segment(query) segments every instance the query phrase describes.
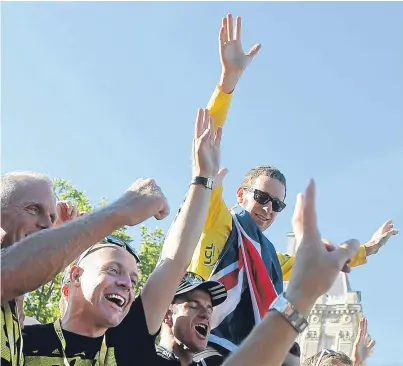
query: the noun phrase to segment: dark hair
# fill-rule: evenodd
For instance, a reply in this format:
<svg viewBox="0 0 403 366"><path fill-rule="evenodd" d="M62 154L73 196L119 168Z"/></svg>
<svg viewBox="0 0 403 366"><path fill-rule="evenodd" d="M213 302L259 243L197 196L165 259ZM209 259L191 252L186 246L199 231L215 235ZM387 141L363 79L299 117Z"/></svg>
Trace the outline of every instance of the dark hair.
<svg viewBox="0 0 403 366"><path fill-rule="evenodd" d="M252 169L246 173L243 179L242 184L243 187L252 187L256 181L256 179L260 176L267 176L269 177L277 180L284 185L284 186L286 190L286 181L285 177L280 171L280 170L273 166L267 165L261 165L263 166L258 166Z"/></svg>

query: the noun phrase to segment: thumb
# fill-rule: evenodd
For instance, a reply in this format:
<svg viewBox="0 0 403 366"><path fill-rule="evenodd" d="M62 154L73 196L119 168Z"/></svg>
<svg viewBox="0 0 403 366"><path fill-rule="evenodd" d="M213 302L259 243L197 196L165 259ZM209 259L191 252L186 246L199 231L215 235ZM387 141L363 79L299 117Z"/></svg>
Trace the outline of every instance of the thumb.
<svg viewBox="0 0 403 366"><path fill-rule="evenodd" d="M303 234L303 212L304 202L305 198L303 194L299 193L297 196L296 204L295 207L292 219L292 226L294 235L297 242L300 242L302 238Z"/></svg>
<svg viewBox="0 0 403 366"><path fill-rule="evenodd" d="M252 58L256 56L259 51L261 47L261 45L259 44L257 44L252 47L247 55L248 56Z"/></svg>
<svg viewBox="0 0 403 366"><path fill-rule="evenodd" d="M221 168L218 172L214 179L214 185L213 183L214 188L222 184L223 180L227 174L228 173L228 169L226 168Z"/></svg>
<svg viewBox="0 0 403 366"><path fill-rule="evenodd" d="M347 261L349 261L358 250L360 245L359 241L355 239L350 239L345 242L339 246L337 250L332 253L336 253L339 263L341 269Z"/></svg>

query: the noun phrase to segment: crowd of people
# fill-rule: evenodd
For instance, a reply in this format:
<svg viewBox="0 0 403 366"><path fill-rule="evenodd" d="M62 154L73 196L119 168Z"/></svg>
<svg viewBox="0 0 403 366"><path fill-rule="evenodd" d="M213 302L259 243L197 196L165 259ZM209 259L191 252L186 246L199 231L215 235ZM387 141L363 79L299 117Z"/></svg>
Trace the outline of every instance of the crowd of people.
<svg viewBox="0 0 403 366"><path fill-rule="evenodd" d="M314 180L310 181L304 193L297 196L292 223L293 232L299 248L296 257L279 253L264 234L285 207L286 180L281 171L270 165L256 167L247 172L236 193L237 205L230 210L223 201L223 180L228 170L221 169L220 148L223 127L235 88L242 75L259 51L260 45L256 45L246 54L241 48L241 18L234 20L230 14L223 18L219 36L219 49L222 72L221 78L206 109L198 109L194 130L192 155L192 177L186 197L167 234L158 263L137 298L134 291L139 278L139 257L132 247L111 233L122 227L137 225L152 217L162 221L169 214L170 208L162 190L153 179L139 179L117 200L93 212L82 214L69 202L56 202L51 180L45 175L34 172L13 172L2 175L1 182L1 357L3 365L241 365L301 365L300 350L295 337L307 328L310 311L318 298L329 290L340 271L349 272L351 267L366 264L368 256L376 253L397 232L391 220L382 225L366 244L351 239L338 246L322 240L317 223ZM24 322L22 296L50 281L64 270L60 300L60 318L50 324L36 324L34 319ZM368 336L366 319L362 319L352 357L326 349L305 361L303 365L358 365L365 361L375 344ZM287 292L283 291L283 281L289 281Z"/></svg>

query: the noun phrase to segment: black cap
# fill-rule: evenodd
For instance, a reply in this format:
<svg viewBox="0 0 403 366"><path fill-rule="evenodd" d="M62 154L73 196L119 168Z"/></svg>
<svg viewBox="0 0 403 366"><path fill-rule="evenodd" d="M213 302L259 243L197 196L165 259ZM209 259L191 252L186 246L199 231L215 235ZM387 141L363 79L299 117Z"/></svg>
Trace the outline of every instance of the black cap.
<svg viewBox="0 0 403 366"><path fill-rule="evenodd" d="M203 290L210 294L212 301L212 306L214 307L222 303L226 300L227 296L227 291L224 285L218 281L214 281L210 280L206 281L200 276L192 272L187 272L180 284L176 292L175 296L181 295L194 290L197 289Z"/></svg>

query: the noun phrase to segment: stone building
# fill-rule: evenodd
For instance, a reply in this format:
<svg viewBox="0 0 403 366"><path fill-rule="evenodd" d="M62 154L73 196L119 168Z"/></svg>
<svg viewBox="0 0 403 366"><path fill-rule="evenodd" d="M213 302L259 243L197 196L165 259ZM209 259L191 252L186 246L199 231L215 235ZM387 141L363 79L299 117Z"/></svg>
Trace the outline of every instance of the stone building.
<svg viewBox="0 0 403 366"><path fill-rule="evenodd" d="M304 360L325 348L342 352L350 356L352 352L352 347L358 331L359 322L363 316L360 292L352 290L349 282L348 275L341 273L328 293L319 298L311 312L308 320L309 326L297 339L301 349L301 359ZM289 233L287 236L288 243L287 252L291 255L295 255L297 249L293 234ZM286 289L287 283L284 284Z"/></svg>

